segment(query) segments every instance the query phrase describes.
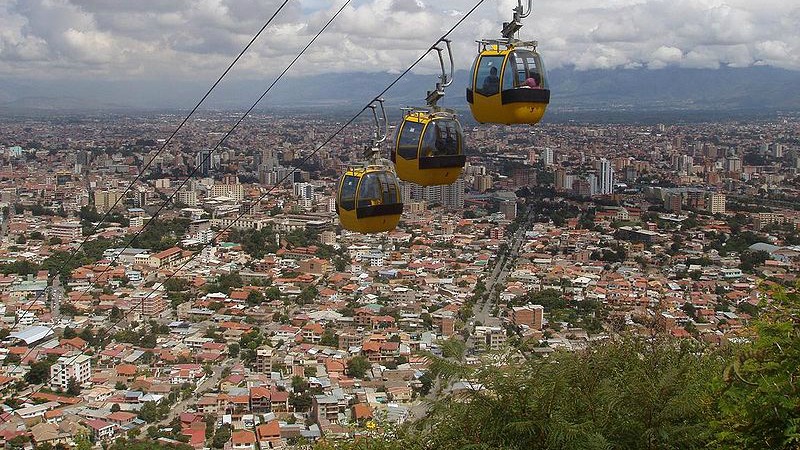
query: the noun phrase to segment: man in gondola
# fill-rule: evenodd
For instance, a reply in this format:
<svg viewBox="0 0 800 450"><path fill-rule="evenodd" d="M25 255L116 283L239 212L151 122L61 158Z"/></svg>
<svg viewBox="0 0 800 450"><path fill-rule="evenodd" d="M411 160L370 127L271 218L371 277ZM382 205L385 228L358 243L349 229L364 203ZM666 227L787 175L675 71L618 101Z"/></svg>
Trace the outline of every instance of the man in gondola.
<svg viewBox="0 0 800 450"><path fill-rule="evenodd" d="M484 79L482 89L484 95L493 95L499 92L499 86L500 80L498 76L498 71L497 67L491 67L489 75Z"/></svg>

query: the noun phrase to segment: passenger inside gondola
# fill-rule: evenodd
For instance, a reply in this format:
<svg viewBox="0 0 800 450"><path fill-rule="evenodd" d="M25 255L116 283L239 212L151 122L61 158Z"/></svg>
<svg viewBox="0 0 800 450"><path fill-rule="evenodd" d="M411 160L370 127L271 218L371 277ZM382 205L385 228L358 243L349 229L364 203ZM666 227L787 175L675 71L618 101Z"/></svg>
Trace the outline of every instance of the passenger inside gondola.
<svg viewBox="0 0 800 450"><path fill-rule="evenodd" d="M535 89L541 89L540 79L540 75L534 72L529 74L528 78L525 81L525 85L530 88Z"/></svg>
<svg viewBox="0 0 800 450"><path fill-rule="evenodd" d="M382 195L380 183L377 173L369 173L364 176L361 181L361 185L359 189L358 203L358 207L367 207L382 204Z"/></svg>
<svg viewBox="0 0 800 450"><path fill-rule="evenodd" d="M486 76L483 82L482 88L481 90L484 95L493 95L499 92L499 88L500 80L498 76L498 71L497 67L491 67L489 75Z"/></svg>

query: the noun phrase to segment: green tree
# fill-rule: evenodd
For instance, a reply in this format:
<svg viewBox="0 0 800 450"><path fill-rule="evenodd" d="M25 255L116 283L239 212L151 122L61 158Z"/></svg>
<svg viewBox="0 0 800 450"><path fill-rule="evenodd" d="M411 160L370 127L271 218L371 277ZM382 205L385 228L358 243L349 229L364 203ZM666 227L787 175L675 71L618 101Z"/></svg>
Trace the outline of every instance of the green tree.
<svg viewBox="0 0 800 450"><path fill-rule="evenodd" d="M113 306L110 312L109 317L110 320L115 323L120 320L123 316L122 312L119 307L115 306Z"/></svg>
<svg viewBox="0 0 800 450"><path fill-rule="evenodd" d="M431 373L445 381L467 379L483 389L467 389L438 400L420 428L421 439L436 449L479 448L528 449L681 448L702 448L710 437L708 418L712 416L712 396L707 383L720 368L714 358L699 358L695 347L662 340L631 339L594 346L591 352L579 353L558 352L547 359L534 358L520 362L513 359L476 366L467 366L449 359L432 358Z"/></svg>
<svg viewBox="0 0 800 450"><path fill-rule="evenodd" d="M267 288L265 292L265 297L270 300L275 300L280 299L281 295L281 294L280 290L276 287L272 286L272 287Z"/></svg>
<svg viewBox="0 0 800 450"><path fill-rule="evenodd" d="M371 365L365 357L361 356L355 356L348 361L346 367L346 371L349 376L356 378L363 378L370 369Z"/></svg>
<svg viewBox="0 0 800 450"><path fill-rule="evenodd" d="M776 288L772 293L772 302L754 326L755 335L751 342L738 349L734 359L725 369L716 386L716 396L720 413L715 423L717 442L722 448L798 448L800 444L800 395L797 380L800 375L800 304L800 296L796 291L790 293Z"/></svg>
<svg viewBox="0 0 800 450"><path fill-rule="evenodd" d="M214 436L212 440L212 447L219 449L223 448L225 444L230 440L231 436L231 429L229 424L224 424L217 429Z"/></svg>
<svg viewBox="0 0 800 450"><path fill-rule="evenodd" d="M75 448L77 450L91 450L92 448L92 444L90 440L87 436L83 435L80 435L74 439L76 445Z"/></svg>
<svg viewBox="0 0 800 450"><path fill-rule="evenodd" d="M219 276L215 283L212 283L206 287L209 293L217 292L221 292L226 294L230 294L231 290L235 288L239 288L243 286L243 282L241 276L237 273L232 273L228 274L223 274Z"/></svg>
<svg viewBox="0 0 800 450"><path fill-rule="evenodd" d="M292 391L296 393L301 393L306 392L309 388L309 383L305 378L301 376L295 375L292 378L291 386L292 384Z"/></svg>
<svg viewBox="0 0 800 450"><path fill-rule="evenodd" d="M290 395L289 401L294 410L298 412L305 412L309 410L312 404L312 398L309 390L298 394L294 392Z"/></svg>
<svg viewBox="0 0 800 450"><path fill-rule="evenodd" d="M766 260L770 259L770 254L765 251L745 251L740 256L740 269L745 272L752 272L756 267L762 265Z"/></svg>
<svg viewBox="0 0 800 450"><path fill-rule="evenodd" d="M93 332L91 328L87 327L80 331L79 337L85 341L90 344L94 344L96 340Z"/></svg>
<svg viewBox="0 0 800 450"><path fill-rule="evenodd" d="M16 436L8 441L8 448L14 450L20 450L24 449L27 444L31 441L30 437L26 435L20 435Z"/></svg>
<svg viewBox="0 0 800 450"><path fill-rule="evenodd" d="M207 440L213 439L215 428L216 430L217 417L215 414L205 414L204 419L206 425L205 436Z"/></svg>
<svg viewBox="0 0 800 450"><path fill-rule="evenodd" d="M228 348L229 356L233 358L234 358L238 357L240 350L240 346L239 344L234 342L234 343L229 344Z"/></svg>
<svg viewBox="0 0 800 450"><path fill-rule="evenodd" d="M338 337L335 333L333 328L325 328L325 329L321 337L320 345L326 346L337 347L338 345Z"/></svg>
<svg viewBox="0 0 800 450"><path fill-rule="evenodd" d="M261 292L256 290L251 290L248 295L246 301L249 306L256 306L261 304L265 301L265 296Z"/></svg>
<svg viewBox="0 0 800 450"><path fill-rule="evenodd" d="M63 334L63 338L66 339L72 339L76 337L77 337L77 332L76 334L75 330L68 326L67 325L64 329Z"/></svg>
<svg viewBox="0 0 800 450"><path fill-rule="evenodd" d="M148 423L152 423L157 422L161 418L157 403L153 401L149 401L144 403L139 411L138 417Z"/></svg>
<svg viewBox="0 0 800 450"><path fill-rule="evenodd" d="M49 379L50 375L50 368L53 363L47 360L43 360L32 363L28 372L25 376L26 381L31 384L40 384L44 383Z"/></svg>
<svg viewBox="0 0 800 450"><path fill-rule="evenodd" d="M314 285L310 285L303 288L297 299L298 304L302 305L309 304L314 302L318 295L318 290Z"/></svg>
<svg viewBox="0 0 800 450"><path fill-rule="evenodd" d="M68 381L68 387L66 392L68 395L75 396L79 395L81 391L81 387L77 381L74 377L70 377Z"/></svg>

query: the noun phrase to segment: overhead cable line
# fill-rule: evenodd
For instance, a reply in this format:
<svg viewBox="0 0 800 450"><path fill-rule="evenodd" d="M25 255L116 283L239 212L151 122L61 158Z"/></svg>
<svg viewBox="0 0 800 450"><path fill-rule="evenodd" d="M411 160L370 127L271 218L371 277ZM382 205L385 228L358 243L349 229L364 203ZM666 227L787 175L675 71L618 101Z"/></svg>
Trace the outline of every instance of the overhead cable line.
<svg viewBox="0 0 800 450"><path fill-rule="evenodd" d="M246 52L286 5L290 0L285 0L250 40L247 44L192 109L150 160L141 168L136 176L129 184L123 192L108 209L91 231L74 250L73 250L56 271L52 279L48 279L48 285L71 262L88 241L91 236L98 231L100 227L110 215L112 211L141 178L143 173L150 167L155 160L165 149L170 144L172 140L225 77ZM18 316L9 331L13 331L23 316L26 315L43 294L41 292L37 297L32 300L23 314Z"/></svg>
<svg viewBox="0 0 800 450"><path fill-rule="evenodd" d="M124 196L142 176L152 163L167 146L209 96L246 52L286 5L290 0L285 0L263 25L203 96L146 165L142 167L135 178L102 217L95 227L72 252L56 271L54 276L48 279L48 284L57 277L60 273L72 260L89 239L98 229ZM43 291L30 301L26 309L16 317L15 321L9 331L13 331L23 317L27 314L46 291ZM151 221L147 222L125 246L126 249L144 230ZM35 350L36 345L27 351L14 368L18 367L21 362ZM98 277L99 278L111 268L111 264L122 255L122 250ZM47 334L54 330L56 325L54 321ZM157 210L160 212L169 199ZM90 285L84 293L91 289Z"/></svg>
<svg viewBox="0 0 800 450"><path fill-rule="evenodd" d="M346 0L342 6L297 55L259 97L244 114L242 114L234 124L205 156L190 172L177 187L172 194L167 197L155 212L148 222L130 238L123 248L119 251L100 274L95 277L100 280L103 275L107 273L125 250L129 248L151 223L155 221L168 204L174 200L178 193L211 157L217 149L223 145L227 139L238 127L241 123L256 107L271 90L320 36L343 10L349 4L351 0ZM91 290L91 285L77 298L79 299Z"/></svg>
<svg viewBox="0 0 800 450"><path fill-rule="evenodd" d="M435 47L437 43L446 38L486 0L479 0L465 15L414 62L383 90L368 103L362 109L346 122L313 151L306 156L287 173L263 194L258 199L255 203L259 203L269 196L272 192L298 170L312 157L328 144L352 123L377 100L387 92L431 52ZM249 212L245 209L229 224L216 233L214 237L186 260L161 282L162 285L168 281L176 275L207 247L228 231L242 218ZM134 308L133 308L108 328L103 331L104 335L121 323ZM142 299L137 307L141 306L148 298L160 289L154 288Z"/></svg>
<svg viewBox="0 0 800 450"><path fill-rule="evenodd" d="M171 200L172 201L179 191L211 156L215 150L219 148L241 123L246 118L281 79L342 12L351 0L346 0L339 9L327 22L279 75L259 97L247 111L243 114L205 157L191 172L174 192L162 204L148 223L128 242L123 250L129 247L141 233L147 225L152 222ZM135 307L133 307L114 324L97 335L96 339L101 342L107 333L112 330L133 311L138 307L158 289L153 289L147 296L143 297L141 302ZM111 268L111 262L106 268L97 278L101 277ZM20 361L24 360L36 347L32 347ZM25 396L29 398L42 388L40 388ZM171 279L177 271L165 279L162 284ZM73 363L81 354L77 354L69 364ZM50 380L58 376L60 372L59 370ZM118 258L121 253L120 251L114 259ZM51 332L55 325L50 330Z"/></svg>
<svg viewBox="0 0 800 450"><path fill-rule="evenodd" d="M287 173L263 194L259 198L255 203L260 203L307 162L312 157L316 154L357 119L363 112L370 108L370 105L379 99L395 85L433 50L440 41L446 38L472 14L486 0L479 0L468 12L392 82L357 113L346 122L313 151L306 156ZM180 265L161 282L161 286L176 275L207 247L232 228L234 224L248 213L246 209L228 225L216 233L214 237ZM145 296L141 299L137 306L133 307L109 327L101 331L95 338L101 343L107 334L125 320L130 313L143 305L150 296L159 291L159 288L154 288ZM22 398L28 399L42 389L43 385ZM78 353L72 360L72 363L82 354ZM61 373L57 372L50 381ZM0 424L5 421L0 420ZM263 98L264 94L258 99ZM331 23L329 21L326 27ZM248 110L253 109L255 105Z"/></svg>

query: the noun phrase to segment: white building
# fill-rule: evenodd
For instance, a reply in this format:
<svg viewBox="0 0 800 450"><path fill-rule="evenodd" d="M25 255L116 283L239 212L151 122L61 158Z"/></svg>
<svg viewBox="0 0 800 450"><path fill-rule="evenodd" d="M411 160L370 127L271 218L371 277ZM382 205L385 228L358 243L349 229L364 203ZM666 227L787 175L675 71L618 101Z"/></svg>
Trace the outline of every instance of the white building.
<svg viewBox="0 0 800 450"><path fill-rule="evenodd" d="M465 200L465 183L463 178L458 178L452 185L445 185L427 186L423 188L423 193L422 198L431 203L437 203L449 209L463 209ZM416 198L416 194L412 192L412 197Z"/></svg>
<svg viewBox="0 0 800 450"><path fill-rule="evenodd" d="M713 193L709 195L708 204L710 214L726 214L726 198L725 194L721 193Z"/></svg>
<svg viewBox="0 0 800 450"><path fill-rule="evenodd" d="M311 183L295 183L293 187L295 196L301 199L306 199L311 200L314 196L314 187Z"/></svg>
<svg viewBox="0 0 800 450"><path fill-rule="evenodd" d="M88 381L91 376L91 358L85 354L76 355L70 356L66 355L59 358L50 368L50 385L52 388L64 390L68 389L70 379L74 377L79 385Z"/></svg>
<svg viewBox="0 0 800 450"><path fill-rule="evenodd" d="M600 161L599 175L598 190L597 194L604 195L612 194L614 185L614 170L610 161L605 158L601 158Z"/></svg>
<svg viewBox="0 0 800 450"><path fill-rule="evenodd" d="M54 237L59 238L66 243L72 242L81 238L82 236L82 227L80 223L76 221L66 221L52 224L47 231L47 235L52 238Z"/></svg>

